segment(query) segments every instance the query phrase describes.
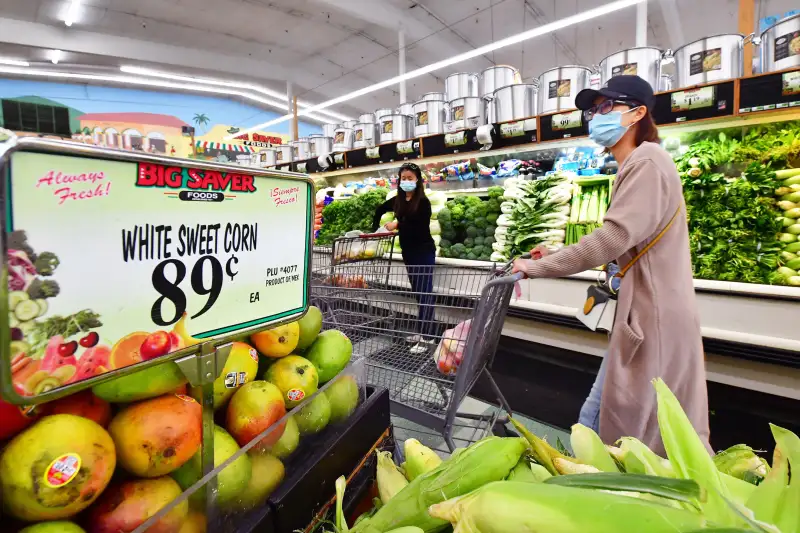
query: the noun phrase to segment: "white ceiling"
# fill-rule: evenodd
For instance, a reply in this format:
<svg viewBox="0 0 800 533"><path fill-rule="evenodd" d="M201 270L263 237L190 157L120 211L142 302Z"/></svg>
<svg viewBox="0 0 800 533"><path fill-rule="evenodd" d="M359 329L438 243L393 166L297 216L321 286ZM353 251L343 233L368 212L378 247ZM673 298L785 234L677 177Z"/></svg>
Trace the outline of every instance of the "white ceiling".
<svg viewBox="0 0 800 533"><path fill-rule="evenodd" d="M398 28L405 29L408 71L511 35L604 4L610 0L257 0L82 0L76 23L68 29L62 21L70 0L0 0L0 44L0 55L45 61L45 49L58 48L67 53L61 63L104 65L112 69L125 64L232 79L257 79L260 83L282 91L290 80L304 99L316 102L335 97L398 74ZM495 63L517 66L526 80L551 67L569 64L593 65L608 54L635 45L635 7L452 66L453 71L479 71ZM673 48L707 35L736 32L738 0L648 0L648 45ZM398 88L374 92L334 109L347 114L399 104ZM446 71L408 81L408 100L428 91L441 90ZM757 16L776 15L797 7L797 0L757 0Z"/></svg>

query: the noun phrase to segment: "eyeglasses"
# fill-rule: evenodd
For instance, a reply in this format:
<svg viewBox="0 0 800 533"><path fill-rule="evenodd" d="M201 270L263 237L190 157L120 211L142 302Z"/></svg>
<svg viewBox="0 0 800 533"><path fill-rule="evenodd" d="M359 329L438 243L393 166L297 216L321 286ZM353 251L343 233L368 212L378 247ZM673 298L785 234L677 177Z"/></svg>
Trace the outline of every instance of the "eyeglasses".
<svg viewBox="0 0 800 533"><path fill-rule="evenodd" d="M604 115L609 113L615 105L624 105L630 107L634 107L639 104L628 101L607 99L593 106L588 109L584 110L583 115L587 122L591 120L596 114Z"/></svg>

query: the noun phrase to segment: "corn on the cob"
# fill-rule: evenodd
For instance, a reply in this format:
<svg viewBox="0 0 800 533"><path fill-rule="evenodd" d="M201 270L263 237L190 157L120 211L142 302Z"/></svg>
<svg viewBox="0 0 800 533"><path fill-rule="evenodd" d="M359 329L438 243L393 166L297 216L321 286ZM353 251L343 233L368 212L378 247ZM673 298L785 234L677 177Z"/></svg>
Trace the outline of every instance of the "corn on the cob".
<svg viewBox="0 0 800 533"><path fill-rule="evenodd" d="M719 471L740 479L757 484L766 476L769 471L769 465L764 459L755 454L754 450L749 446L742 444L738 444L716 454L713 458L714 463Z"/></svg>
<svg viewBox="0 0 800 533"><path fill-rule="evenodd" d="M442 463L441 458L431 449L423 445L415 438L405 440L404 447L405 462L402 465L408 481L413 481L416 477L437 467Z"/></svg>
<svg viewBox="0 0 800 533"><path fill-rule="evenodd" d="M403 527L395 529L394 529L386 533L424 533L423 530L418 527L414 526L405 526L407 527Z"/></svg>
<svg viewBox="0 0 800 533"><path fill-rule="evenodd" d="M659 456L653 452L643 443L637 439L632 437L622 437L619 442L623 455L622 463L627 473L634 473L645 474L663 477L675 477L675 474L669 461Z"/></svg>
<svg viewBox="0 0 800 533"><path fill-rule="evenodd" d="M590 465L583 464L565 457L561 458L556 458L552 460L558 473L562 475L579 474L588 474L601 472L600 470Z"/></svg>
<svg viewBox="0 0 800 533"><path fill-rule="evenodd" d="M586 464L593 466L603 472L619 472L619 469L602 442L599 436L591 429L581 424L576 424L572 426L570 440L573 452L576 458Z"/></svg>
<svg viewBox="0 0 800 533"><path fill-rule="evenodd" d="M662 440L672 467L679 478L692 479L707 491L707 500L700 505L708 519L719 526L736 526L741 524L741 520L728 503L732 498L729 491L721 480L719 472L700 438L693 427L676 397L662 380L657 378L653 382L656 390L658 407L657 414Z"/></svg>
<svg viewBox="0 0 800 533"><path fill-rule="evenodd" d="M533 483L516 483L507 481L489 484L470 494L433 505L430 509L431 515L451 522L454 526L454 533L521 533L526 532L567 533L619 533L623 531L641 531L649 533L681 533L703 528L706 524L704 517L699 513L665 506L644 500L611 494L602 491Z"/></svg>
<svg viewBox="0 0 800 533"><path fill-rule="evenodd" d="M490 482L504 479L518 462L527 447L526 441L518 438L487 437L456 454L436 468L418 477L389 501L371 517L360 522L350 530L354 533L381 533L405 526L417 526L425 533L431 533L439 531L447 525L447 521L429 516L428 507L439 502L468 493Z"/></svg>
<svg viewBox="0 0 800 533"><path fill-rule="evenodd" d="M540 464L546 468L551 475L560 475L554 464L553 459L558 458L569 459L551 446L544 440L535 435L515 419L511 418L510 421L514 427L525 439L529 444L533 458Z"/></svg>
<svg viewBox="0 0 800 533"><path fill-rule="evenodd" d="M377 450L377 478L378 492L382 502L385 504L399 492L408 485L408 482L403 474L399 470L392 459L391 453Z"/></svg>
<svg viewBox="0 0 800 533"><path fill-rule="evenodd" d="M508 481L523 482L540 482L534 475L529 461L524 455L513 469L512 469L507 478Z"/></svg>

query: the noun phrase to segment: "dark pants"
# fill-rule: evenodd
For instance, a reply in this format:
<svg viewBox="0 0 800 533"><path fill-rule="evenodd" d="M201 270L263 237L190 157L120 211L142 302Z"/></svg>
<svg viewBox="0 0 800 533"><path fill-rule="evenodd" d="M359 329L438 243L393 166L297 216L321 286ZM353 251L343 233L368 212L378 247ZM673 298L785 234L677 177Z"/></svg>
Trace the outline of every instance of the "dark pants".
<svg viewBox="0 0 800 533"><path fill-rule="evenodd" d="M435 316L433 289L433 275L435 260L435 251L410 251L403 250L403 256L412 290L415 294L419 307L418 323L415 329L421 335L431 335L433 331L433 324Z"/></svg>

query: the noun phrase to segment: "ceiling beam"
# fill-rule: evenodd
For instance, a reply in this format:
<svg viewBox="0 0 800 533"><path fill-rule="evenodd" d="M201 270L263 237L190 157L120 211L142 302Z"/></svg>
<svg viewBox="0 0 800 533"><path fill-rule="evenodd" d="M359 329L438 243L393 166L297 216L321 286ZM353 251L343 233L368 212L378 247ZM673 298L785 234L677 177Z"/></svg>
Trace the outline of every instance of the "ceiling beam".
<svg viewBox="0 0 800 533"><path fill-rule="evenodd" d="M579 65L583 65L585 64L578 55L575 49L556 35L556 33L551 33L549 36L553 42L566 56L572 64ZM542 9L538 6L534 0L524 0L525 8L539 25L543 25L552 22L545 14Z"/></svg>

